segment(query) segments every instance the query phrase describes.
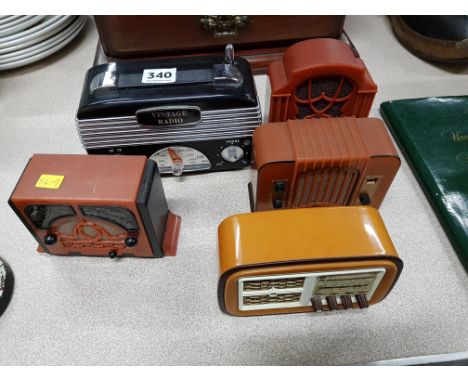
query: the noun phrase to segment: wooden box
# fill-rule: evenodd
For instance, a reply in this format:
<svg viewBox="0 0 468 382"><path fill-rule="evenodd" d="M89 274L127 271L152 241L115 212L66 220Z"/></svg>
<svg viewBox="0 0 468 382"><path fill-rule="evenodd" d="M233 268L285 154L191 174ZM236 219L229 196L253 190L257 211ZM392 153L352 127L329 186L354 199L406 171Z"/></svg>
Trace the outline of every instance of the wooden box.
<svg viewBox="0 0 468 382"><path fill-rule="evenodd" d="M94 16L97 26L103 51L97 53L96 63L102 63L110 59L122 59L152 57L167 57L198 54L222 54L224 45L231 42L235 45L236 53L248 59L255 73L266 72L268 63L281 57L285 49L290 45L301 40L320 37L339 38L343 30L344 16Z"/></svg>

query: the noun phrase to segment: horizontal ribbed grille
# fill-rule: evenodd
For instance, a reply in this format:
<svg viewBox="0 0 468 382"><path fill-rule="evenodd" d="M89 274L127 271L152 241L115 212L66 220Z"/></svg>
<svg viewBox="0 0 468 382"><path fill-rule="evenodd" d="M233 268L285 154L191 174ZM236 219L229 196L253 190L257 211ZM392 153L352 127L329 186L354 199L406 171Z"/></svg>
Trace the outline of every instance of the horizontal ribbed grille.
<svg viewBox="0 0 468 382"><path fill-rule="evenodd" d="M250 296L243 296L243 305L252 305L273 304L278 303L299 302L301 295L301 293L290 293L286 294L272 295Z"/></svg>
<svg viewBox="0 0 468 382"><path fill-rule="evenodd" d="M201 111L201 121L195 125L167 126L147 126L139 124L135 116L90 119L84 120L75 120L81 140L86 149L97 148L154 144L170 144L180 142L238 138L252 135L253 131L261 122L261 110L259 106L250 108Z"/></svg>
<svg viewBox="0 0 468 382"><path fill-rule="evenodd" d="M274 289L299 288L303 288L305 278L301 277L301 278L280 279L272 280L268 280L248 281L244 282L243 287L243 291L265 290Z"/></svg>
<svg viewBox="0 0 468 382"><path fill-rule="evenodd" d="M297 185L293 201L293 207L307 207L321 205L347 205L359 175L357 169L351 168L326 168L324 169L318 169L299 174L297 181Z"/></svg>

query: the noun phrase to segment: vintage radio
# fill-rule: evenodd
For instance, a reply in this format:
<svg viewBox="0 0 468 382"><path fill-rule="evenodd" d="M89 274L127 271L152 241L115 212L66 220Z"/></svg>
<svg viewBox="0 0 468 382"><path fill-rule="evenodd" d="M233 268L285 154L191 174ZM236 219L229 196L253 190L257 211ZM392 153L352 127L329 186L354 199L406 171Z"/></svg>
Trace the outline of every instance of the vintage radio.
<svg viewBox="0 0 468 382"><path fill-rule="evenodd" d="M387 296L399 277L403 265L397 254L390 237L377 210L371 207L353 207L311 208L292 210L258 212L232 216L224 220L218 228L220 270L221 274L218 287L218 298L221 310L231 315L244 316L300 312L315 312L367 307L380 301Z"/></svg>
<svg viewBox="0 0 468 382"><path fill-rule="evenodd" d="M286 51L282 59L270 63L268 73L271 85L271 95L269 117L269 122L280 122L290 119L317 118L347 116L368 117L374 97L377 91L377 86L372 79L363 61L357 57L351 46L340 40L322 38L302 41L293 45Z"/></svg>
<svg viewBox="0 0 468 382"><path fill-rule="evenodd" d="M254 146L255 166L257 170L255 184L249 184L250 190L252 209L258 211L276 209L321 206L356 205L370 205L376 208L380 206L399 168L400 159L383 122L377 118L364 118L342 117L340 118L292 120L261 125L254 133Z"/></svg>
<svg viewBox="0 0 468 382"><path fill-rule="evenodd" d="M169 211L161 181L156 164L143 156L53 155L37 154L32 156L25 169L8 202L18 216L39 243L39 251L57 255L79 255L121 257L131 256L140 257L155 257L172 256L176 254L180 222L180 218Z"/></svg>
<svg viewBox="0 0 468 382"><path fill-rule="evenodd" d="M162 174L171 173L178 176L183 172L238 169L250 165L252 132L261 122L261 110L249 64L242 58L234 58L233 47L228 45L224 56L181 58L172 60L120 62L96 66L88 71L77 115L77 126L84 147L90 154L136 154L145 155L156 161Z"/></svg>
<svg viewBox="0 0 468 382"><path fill-rule="evenodd" d="M5 260L0 257L0 317L4 313L11 299L12 293L13 293L14 279L13 273L11 269Z"/></svg>

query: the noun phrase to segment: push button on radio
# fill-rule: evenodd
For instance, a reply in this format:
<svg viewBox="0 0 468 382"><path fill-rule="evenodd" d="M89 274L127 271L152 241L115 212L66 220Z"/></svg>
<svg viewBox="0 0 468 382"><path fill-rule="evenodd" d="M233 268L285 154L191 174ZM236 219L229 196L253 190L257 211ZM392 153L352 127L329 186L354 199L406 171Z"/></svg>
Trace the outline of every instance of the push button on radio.
<svg viewBox="0 0 468 382"><path fill-rule="evenodd" d="M322 311L323 309L323 307L322 302L320 297L312 297L310 301L314 312Z"/></svg>

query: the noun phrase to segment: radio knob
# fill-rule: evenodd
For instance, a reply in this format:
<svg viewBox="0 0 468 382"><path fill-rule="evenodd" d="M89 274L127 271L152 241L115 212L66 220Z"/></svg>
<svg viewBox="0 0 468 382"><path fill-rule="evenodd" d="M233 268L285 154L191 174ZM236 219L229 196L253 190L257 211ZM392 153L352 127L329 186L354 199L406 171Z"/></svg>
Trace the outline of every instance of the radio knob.
<svg viewBox="0 0 468 382"><path fill-rule="evenodd" d="M47 234L44 239L44 243L47 245L52 245L56 243L57 241L57 236L54 234Z"/></svg>
<svg viewBox="0 0 468 382"><path fill-rule="evenodd" d="M285 182L283 182L279 181L281 182L276 182L274 186L275 187L275 191L279 193L281 193L285 191L286 187Z"/></svg>
<svg viewBox="0 0 468 382"><path fill-rule="evenodd" d="M279 209L282 208L283 204L281 200L277 199L276 199L274 200L273 201L273 206L275 209Z"/></svg>
<svg viewBox="0 0 468 382"><path fill-rule="evenodd" d="M359 198L361 205L369 205L371 202L371 200L367 193L363 193L359 195Z"/></svg>
<svg viewBox="0 0 468 382"><path fill-rule="evenodd" d="M238 146L228 146L222 150L221 155L224 160L230 162L230 163L234 163L243 158L244 156L244 152L242 148Z"/></svg>
<svg viewBox="0 0 468 382"><path fill-rule="evenodd" d="M126 238L125 241L126 246L131 247L135 246L137 243L137 239L134 237L130 236Z"/></svg>

